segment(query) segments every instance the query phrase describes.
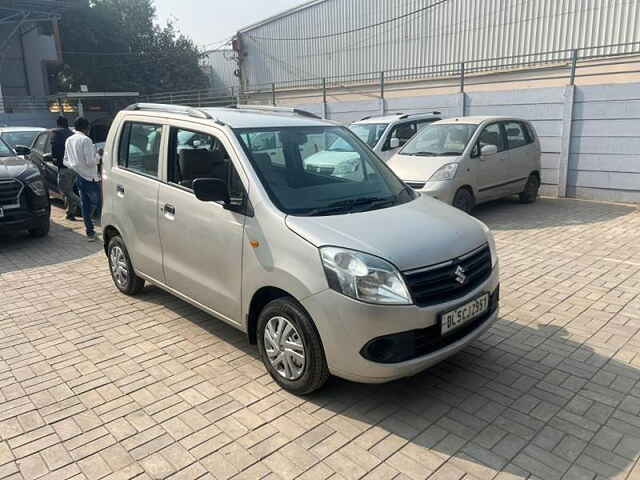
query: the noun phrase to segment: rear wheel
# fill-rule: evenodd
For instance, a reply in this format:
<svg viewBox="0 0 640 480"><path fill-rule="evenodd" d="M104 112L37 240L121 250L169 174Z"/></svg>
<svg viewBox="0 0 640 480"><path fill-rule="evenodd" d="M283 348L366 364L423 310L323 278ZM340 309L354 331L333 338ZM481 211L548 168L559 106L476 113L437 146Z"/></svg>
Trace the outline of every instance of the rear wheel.
<svg viewBox="0 0 640 480"><path fill-rule="evenodd" d="M520 203L534 203L537 199L540 186L540 181L537 175L531 174L528 179L524 189L519 195Z"/></svg>
<svg viewBox="0 0 640 480"><path fill-rule="evenodd" d="M309 316L300 305L291 298L284 297L273 301L266 305L258 317L257 333L258 347L264 365L273 378L283 389L298 395L308 394L322 387L330 376L320 338Z"/></svg>
<svg viewBox="0 0 640 480"><path fill-rule="evenodd" d="M116 287L123 293L132 296L138 294L144 288L145 281L136 275L132 267L131 261L126 248L120 236L117 235L110 239L107 249L109 264L112 278Z"/></svg>
<svg viewBox="0 0 640 480"><path fill-rule="evenodd" d="M469 190L465 188L460 188L456 193L454 197L452 205L457 208L467 213L471 213L475 205L475 200L472 194Z"/></svg>

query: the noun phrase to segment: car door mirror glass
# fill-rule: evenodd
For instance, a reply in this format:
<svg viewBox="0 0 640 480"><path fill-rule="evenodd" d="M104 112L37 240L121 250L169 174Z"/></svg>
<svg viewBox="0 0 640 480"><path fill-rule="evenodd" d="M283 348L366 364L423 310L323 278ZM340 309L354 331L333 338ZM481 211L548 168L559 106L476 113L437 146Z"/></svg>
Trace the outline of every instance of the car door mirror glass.
<svg viewBox="0 0 640 480"><path fill-rule="evenodd" d="M486 145L482 147L481 152L481 156L483 157L487 157L495 155L498 153L498 149L496 145Z"/></svg>
<svg viewBox="0 0 640 480"><path fill-rule="evenodd" d="M226 204L230 203L230 198L227 184L221 180L212 178L198 178L193 181L192 187L195 195L199 200L206 202L222 202Z"/></svg>
<svg viewBox="0 0 640 480"><path fill-rule="evenodd" d="M16 145L14 149L17 155L28 155L31 153L31 149L28 147L21 145Z"/></svg>
<svg viewBox="0 0 640 480"><path fill-rule="evenodd" d="M389 147L390 149L394 149L400 147L400 139L398 138L391 138L389 142Z"/></svg>

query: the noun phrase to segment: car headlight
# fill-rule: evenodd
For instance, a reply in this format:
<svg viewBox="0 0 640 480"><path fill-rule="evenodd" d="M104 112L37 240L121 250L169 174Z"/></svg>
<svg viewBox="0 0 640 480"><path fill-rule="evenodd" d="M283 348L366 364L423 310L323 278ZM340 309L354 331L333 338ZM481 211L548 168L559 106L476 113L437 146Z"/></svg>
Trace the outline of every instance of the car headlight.
<svg viewBox="0 0 640 480"><path fill-rule="evenodd" d="M494 234L492 232L484 223L480 222L487 238L488 243L490 247L492 267L495 267L497 260L497 252Z"/></svg>
<svg viewBox="0 0 640 480"><path fill-rule="evenodd" d="M354 173L358 170L359 166L359 162L343 162L336 167L334 171L334 175L342 175Z"/></svg>
<svg viewBox="0 0 640 480"><path fill-rule="evenodd" d="M410 305L412 301L403 278L397 269L387 261L377 257L356 251L334 247L321 247L320 251L323 264L329 285L332 289L349 297L366 302L379 304Z"/></svg>
<svg viewBox="0 0 640 480"><path fill-rule="evenodd" d="M36 196L45 196L47 193L45 185L43 181L41 180L36 180L31 182L27 183L28 186Z"/></svg>
<svg viewBox="0 0 640 480"><path fill-rule="evenodd" d="M458 168L458 163L451 163L443 166L435 172L429 180L430 181L440 181L451 180L454 178Z"/></svg>

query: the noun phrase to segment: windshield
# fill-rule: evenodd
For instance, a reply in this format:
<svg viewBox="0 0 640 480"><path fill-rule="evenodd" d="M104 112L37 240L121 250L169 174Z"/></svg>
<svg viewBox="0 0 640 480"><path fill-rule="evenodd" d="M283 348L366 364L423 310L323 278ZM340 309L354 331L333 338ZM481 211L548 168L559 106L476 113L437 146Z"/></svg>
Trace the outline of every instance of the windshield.
<svg viewBox="0 0 640 480"><path fill-rule="evenodd" d="M6 132L1 135L3 140L13 147L20 145L29 147L32 145L35 138L40 132L38 131L15 131L13 132Z"/></svg>
<svg viewBox="0 0 640 480"><path fill-rule="evenodd" d="M389 124L353 124L348 128L357 136L371 148L375 147L375 146L386 129Z"/></svg>
<svg viewBox="0 0 640 480"><path fill-rule="evenodd" d="M14 151L2 140L0 138L0 157L10 157L15 155Z"/></svg>
<svg viewBox="0 0 640 480"><path fill-rule="evenodd" d="M258 129L235 129L236 133L270 197L276 206L285 213L293 215L310 216L333 215L365 211L392 206L412 200L416 195L406 186L346 128L334 126L314 127L281 127Z"/></svg>
<svg viewBox="0 0 640 480"><path fill-rule="evenodd" d="M478 125L471 124L449 123L441 124L437 123L429 125L419 132L414 138L409 141L399 153L402 155L435 156L457 156L462 155L469 141L476 129Z"/></svg>

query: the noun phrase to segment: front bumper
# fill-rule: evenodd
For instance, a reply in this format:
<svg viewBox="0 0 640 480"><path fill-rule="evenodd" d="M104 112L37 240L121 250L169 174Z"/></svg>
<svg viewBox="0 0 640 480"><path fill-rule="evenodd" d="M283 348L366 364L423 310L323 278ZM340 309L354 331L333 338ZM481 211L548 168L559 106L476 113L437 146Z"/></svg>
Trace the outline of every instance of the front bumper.
<svg viewBox="0 0 640 480"><path fill-rule="evenodd" d="M417 189L417 191L430 196L450 205L453 203L453 199L457 190L456 185L454 181L448 180L450 181L436 181L426 182L422 188Z"/></svg>
<svg viewBox="0 0 640 480"><path fill-rule="evenodd" d="M372 305L354 300L329 289L305 299L302 303L314 320L323 344L329 369L332 374L350 380L367 383L381 383L412 375L442 361L461 350L484 332L494 323L498 316L498 308L471 328L456 336L452 336L451 341L441 341L437 338L426 342L434 348L424 349L427 353L408 360L395 363L384 363L371 361L366 358L366 348L371 341L385 337L402 337L419 331L421 335L439 335L439 330L431 328L439 325L439 315L463 304L484 293L495 293L499 286L499 268L497 264L490 277L482 284L464 296L452 301L429 307Z"/></svg>
<svg viewBox="0 0 640 480"><path fill-rule="evenodd" d="M0 219L0 232L14 232L28 230L39 227L44 222L49 220L50 214L50 207L46 206L33 210L33 211L21 208L4 210L4 214Z"/></svg>

